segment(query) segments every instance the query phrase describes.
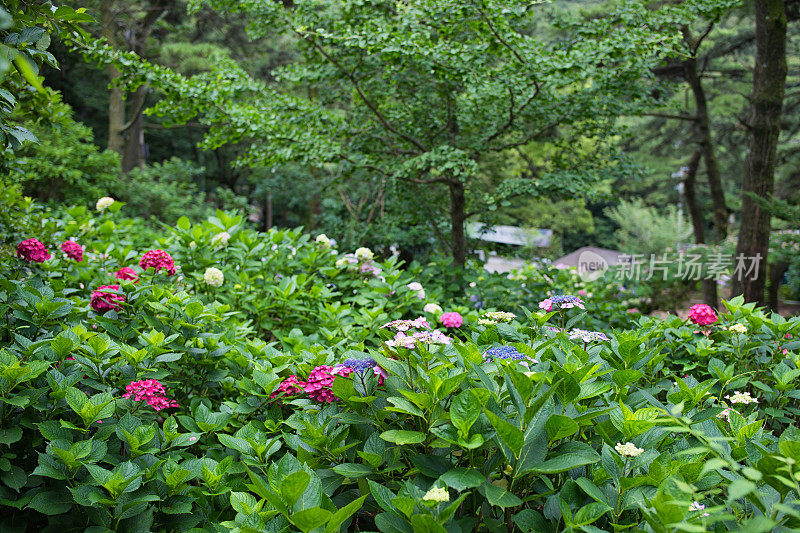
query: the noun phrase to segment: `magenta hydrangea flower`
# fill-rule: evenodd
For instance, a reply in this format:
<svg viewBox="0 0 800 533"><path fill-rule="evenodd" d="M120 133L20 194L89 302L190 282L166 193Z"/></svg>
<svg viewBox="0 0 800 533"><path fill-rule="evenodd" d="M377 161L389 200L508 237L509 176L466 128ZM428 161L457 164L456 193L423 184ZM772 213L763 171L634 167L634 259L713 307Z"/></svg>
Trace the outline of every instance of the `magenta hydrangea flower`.
<svg viewBox="0 0 800 533"><path fill-rule="evenodd" d="M125 301L125 296L121 294L116 294L120 289L120 285L103 285L94 290L91 296L90 305L96 312L101 314L111 310L120 310L122 307L121 303Z"/></svg>
<svg viewBox="0 0 800 533"><path fill-rule="evenodd" d="M335 376L332 372L334 367L326 365L321 365L312 370L307 381L302 384L302 388L310 398L321 403L331 403L337 399L332 392L332 386Z"/></svg>
<svg viewBox="0 0 800 533"><path fill-rule="evenodd" d="M83 248L77 243L71 240L66 240L61 246L61 250L70 258L78 262L82 262L84 253Z"/></svg>
<svg viewBox="0 0 800 533"><path fill-rule="evenodd" d="M35 238L30 238L19 243L17 247L17 257L25 260L29 262L33 262L42 263L51 258L51 255L44 244Z"/></svg>
<svg viewBox="0 0 800 533"><path fill-rule="evenodd" d="M301 381L299 381L296 375L292 375L284 380L278 387L278 389L271 394L269 398L273 399L279 396L292 396L300 393L300 388L305 384Z"/></svg>
<svg viewBox="0 0 800 533"><path fill-rule="evenodd" d="M146 401L148 405L157 411L174 407L180 407L177 402L168 398L164 387L158 380L152 379L147 380L135 381L126 386L126 393L121 396L124 398L132 398L136 401Z"/></svg>
<svg viewBox="0 0 800 533"><path fill-rule="evenodd" d="M116 279L123 280L134 281L134 284L138 282L139 278L138 274L130 267L122 267L112 274Z"/></svg>
<svg viewBox="0 0 800 533"><path fill-rule="evenodd" d="M703 326L711 324L717 321L717 316L713 308L706 304L696 304L691 306L689 311L688 318L695 324Z"/></svg>
<svg viewBox="0 0 800 533"><path fill-rule="evenodd" d="M442 314L439 320L445 327L450 328L456 328L460 327L463 323L463 317L457 312L448 312Z"/></svg>
<svg viewBox="0 0 800 533"><path fill-rule="evenodd" d="M150 267L154 268L156 273L163 268L171 275L176 274L176 269L173 258L166 252L159 249L147 251L141 259L139 264L142 269L146 271Z"/></svg>

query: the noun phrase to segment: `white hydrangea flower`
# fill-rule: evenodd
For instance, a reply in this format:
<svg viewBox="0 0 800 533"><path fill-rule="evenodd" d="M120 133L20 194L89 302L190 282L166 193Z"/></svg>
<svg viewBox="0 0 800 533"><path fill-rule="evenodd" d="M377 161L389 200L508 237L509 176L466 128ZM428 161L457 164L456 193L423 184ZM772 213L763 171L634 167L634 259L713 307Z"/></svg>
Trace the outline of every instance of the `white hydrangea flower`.
<svg viewBox="0 0 800 533"><path fill-rule="evenodd" d="M189 248L191 249L195 249L196 247L197 246L195 241L191 241L189 244Z"/></svg>
<svg viewBox="0 0 800 533"><path fill-rule="evenodd" d="M448 491L446 489L439 487L433 487L427 492L423 498L424 501L441 502L446 502L450 500Z"/></svg>
<svg viewBox="0 0 800 533"><path fill-rule="evenodd" d="M330 239L324 234L321 234L316 237L315 242L321 245L326 248L329 248L332 244Z"/></svg>
<svg viewBox="0 0 800 533"><path fill-rule="evenodd" d="M217 234L212 237L211 244L215 247L213 248L218 248L226 246L231 236L228 232L223 231L223 232Z"/></svg>
<svg viewBox="0 0 800 533"><path fill-rule="evenodd" d="M214 267L210 267L206 269L204 275L204 279L206 283L210 286L215 287L219 287L223 284L224 280L224 275L220 269Z"/></svg>
<svg viewBox="0 0 800 533"><path fill-rule="evenodd" d="M110 197L103 197L98 199L96 203L96 210L101 211L105 210L112 205L116 201Z"/></svg>
<svg viewBox="0 0 800 533"><path fill-rule="evenodd" d="M374 259L374 253L370 249L365 247L361 247L356 250L354 255L357 259L366 261Z"/></svg>
<svg viewBox="0 0 800 533"><path fill-rule="evenodd" d="M746 334L748 330L747 331L747 327L744 324L738 323L731 326L730 326L729 330L737 333Z"/></svg>
<svg viewBox="0 0 800 533"><path fill-rule="evenodd" d="M716 416L717 418L725 420L729 420L730 413L730 409L726 408L717 415Z"/></svg>
<svg viewBox="0 0 800 533"><path fill-rule="evenodd" d="M639 455L644 452L644 449L636 447L633 443L628 442L624 444L618 442L615 446L615 449L620 455L628 457L635 457Z"/></svg>
<svg viewBox="0 0 800 533"><path fill-rule="evenodd" d="M736 391L731 395L726 395L725 398L729 400L732 404L736 404L740 403L746 405L752 403L758 403L757 399L751 396L749 392L744 392Z"/></svg>
<svg viewBox="0 0 800 533"><path fill-rule="evenodd" d="M427 313L432 314L442 313L444 311L443 310L438 304L434 303L429 303L424 306L423 310Z"/></svg>

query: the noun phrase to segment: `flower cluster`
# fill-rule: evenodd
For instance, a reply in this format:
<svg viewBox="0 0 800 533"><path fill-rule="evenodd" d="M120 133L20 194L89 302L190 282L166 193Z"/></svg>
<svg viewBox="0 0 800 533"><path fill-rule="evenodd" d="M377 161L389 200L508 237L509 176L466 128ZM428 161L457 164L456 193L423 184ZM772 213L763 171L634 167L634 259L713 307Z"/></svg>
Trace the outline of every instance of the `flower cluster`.
<svg viewBox="0 0 800 533"><path fill-rule="evenodd" d="M42 263L51 258L51 255L44 244L35 238L30 238L19 243L17 247L17 257L25 260L29 262L35 262Z"/></svg>
<svg viewBox="0 0 800 533"><path fill-rule="evenodd" d="M354 254L355 258L361 261L370 261L374 258L374 254L369 248L361 247L356 250Z"/></svg>
<svg viewBox="0 0 800 533"><path fill-rule="evenodd" d="M321 234L316 237L315 242L326 248L330 248L332 246L332 242L330 238L328 238L325 234Z"/></svg>
<svg viewBox="0 0 800 533"><path fill-rule="evenodd" d="M82 262L83 258L84 252L83 248L77 243L71 240L67 240L61 245L61 249L65 254L68 257L78 262Z"/></svg>
<svg viewBox="0 0 800 533"><path fill-rule="evenodd" d="M350 375L350 373L355 373L363 376L366 372L371 371L374 375L378 377L378 385L382 385L387 375L385 371L379 366L373 358L362 359L350 358L352 359L347 359L341 364L335 366L333 373L339 375L346 377Z"/></svg>
<svg viewBox="0 0 800 533"><path fill-rule="evenodd" d="M695 304L690 307L688 317L694 324L702 326L712 324L717 321L717 316L712 307L705 304Z"/></svg>
<svg viewBox="0 0 800 533"><path fill-rule="evenodd" d="M347 254L336 261L336 268L347 268L355 270L364 275L378 278L379 280L384 281L384 279L381 275L382 269L373 262L374 253L367 248L358 248L354 254Z"/></svg>
<svg viewBox="0 0 800 533"><path fill-rule="evenodd" d="M491 362L499 359L506 360L515 360L519 361L537 363L538 361L527 356L519 352L516 348L509 346L497 346L486 351L483 356L485 360Z"/></svg>
<svg viewBox="0 0 800 533"><path fill-rule="evenodd" d="M426 294L422 285L418 282L412 282L407 284L407 288L412 291L416 292L416 297L421 300L425 298Z"/></svg>
<svg viewBox="0 0 800 533"><path fill-rule="evenodd" d="M402 331L398 331L393 339L386 341L386 345L392 347L401 347L409 349L413 349L417 343L447 345L451 344L451 339L438 330L420 331L413 332L409 335Z"/></svg>
<svg viewBox="0 0 800 533"><path fill-rule="evenodd" d="M418 317L417 319L409 320L397 320L389 322L381 326L381 329L386 328L401 332L410 330L411 329L430 329L431 327L425 317Z"/></svg>
<svg viewBox="0 0 800 533"><path fill-rule="evenodd" d="M583 302L578 296L566 295L555 295L539 302L539 308L544 310L545 312L549 312L555 309L568 309L573 307L577 307L581 309L585 309Z"/></svg>
<svg viewBox="0 0 800 533"><path fill-rule="evenodd" d="M130 267L122 267L112 274L114 277L120 280L127 281L133 281L134 283L138 282L139 278L138 274Z"/></svg>
<svg viewBox="0 0 800 533"><path fill-rule="evenodd" d="M442 313L443 313L443 309L438 304L434 303L429 303L424 306L423 311L430 314L436 315Z"/></svg>
<svg viewBox="0 0 800 533"><path fill-rule="evenodd" d="M110 310L120 310L125 299L124 295L117 293L121 290L119 285L103 285L94 290L91 296L90 303L91 307L98 313L102 314Z"/></svg>
<svg viewBox="0 0 800 533"><path fill-rule="evenodd" d="M508 322L512 320L518 316L513 313L501 311L493 311L484 313L484 319L495 322Z"/></svg>
<svg viewBox="0 0 800 533"><path fill-rule="evenodd" d="M159 249L147 251L141 259L139 265L145 271L150 267L154 268L156 273L163 268L171 275L176 274L176 269L173 258L166 252Z"/></svg>
<svg viewBox="0 0 800 533"><path fill-rule="evenodd" d="M300 388L303 384L303 382L299 381L296 375L292 375L281 382L277 390L270 395L270 398L275 398L279 396L289 396L297 394L300 392Z"/></svg>
<svg viewBox="0 0 800 533"><path fill-rule="evenodd" d="M215 250L227 246L229 240L232 236L227 232L223 231L223 232L217 234L212 237L211 243Z"/></svg>
<svg viewBox="0 0 800 533"><path fill-rule="evenodd" d="M331 403L337 399L332 392L332 385L336 375L332 373L334 366L322 365L314 368L311 372L307 381L302 384L302 388L310 398L321 403Z"/></svg>
<svg viewBox="0 0 800 533"><path fill-rule="evenodd" d="M690 512L697 511L701 511L705 510L706 506L696 501L695 501L690 505L689 510ZM708 512L706 512L702 513L703 518L704 517L710 516Z"/></svg>
<svg viewBox="0 0 800 533"><path fill-rule="evenodd" d="M736 391L731 395L726 395L725 398L729 400L733 404L743 404L747 405L751 403L758 403L757 399L751 396L749 392L744 392Z"/></svg>
<svg viewBox="0 0 800 533"><path fill-rule="evenodd" d="M210 267L206 269L203 277L205 282L210 286L215 287L219 287L223 284L224 280L224 275L220 269L214 267Z"/></svg>
<svg viewBox="0 0 800 533"><path fill-rule="evenodd" d="M609 340L607 336L602 332L590 331L585 330L576 328L569 332L569 340L581 340L584 342L601 341L605 341Z"/></svg>
<svg viewBox="0 0 800 533"><path fill-rule="evenodd" d="M728 328L730 332L731 331L736 333L745 334L748 332L747 327L743 324L739 323L735 323L737 324L732 325Z"/></svg>
<svg viewBox="0 0 800 533"><path fill-rule="evenodd" d="M437 503L450 501L449 494L447 489L440 487L432 487L423 497L423 501L428 501Z"/></svg>
<svg viewBox="0 0 800 533"><path fill-rule="evenodd" d="M96 203L96 211L102 211L110 207L116 201L110 197L103 197L98 199Z"/></svg>
<svg viewBox="0 0 800 533"><path fill-rule="evenodd" d="M624 444L618 442L615 446L615 450L621 455L627 457L636 457L645 451L641 448L636 447L633 443L628 442Z"/></svg>
<svg viewBox="0 0 800 533"><path fill-rule="evenodd" d="M448 328L456 328L460 327L463 323L463 317L459 313L455 312L449 312L441 315L439 319L442 324L443 325Z"/></svg>
<svg viewBox="0 0 800 533"><path fill-rule="evenodd" d="M126 386L126 393L121 397L126 398L132 398L137 401L146 401L148 405L157 411L164 409L180 406L176 401L168 399L164 386L158 380L152 379L147 380L135 381Z"/></svg>

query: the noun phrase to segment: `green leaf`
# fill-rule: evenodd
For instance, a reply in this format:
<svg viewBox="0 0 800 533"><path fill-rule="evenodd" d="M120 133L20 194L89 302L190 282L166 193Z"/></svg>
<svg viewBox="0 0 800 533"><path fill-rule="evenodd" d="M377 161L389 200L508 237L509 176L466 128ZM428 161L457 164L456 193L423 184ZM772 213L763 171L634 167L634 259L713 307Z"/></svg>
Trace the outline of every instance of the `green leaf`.
<svg viewBox="0 0 800 533"><path fill-rule="evenodd" d="M349 518L362 507L367 495L364 495L348 504L332 515L325 528L326 533L334 533L339 530L340 526Z"/></svg>
<svg viewBox="0 0 800 533"><path fill-rule="evenodd" d="M330 511L317 507L316 507L292 513L289 518L290 522L304 532L310 531L325 524L331 517L333 513Z"/></svg>
<svg viewBox="0 0 800 533"><path fill-rule="evenodd" d="M381 433L380 438L388 442L394 443L398 445L415 444L424 442L426 437L425 434L417 431L401 430L388 430Z"/></svg>
<svg viewBox="0 0 800 533"><path fill-rule="evenodd" d="M353 463L345 463L333 467L334 472L340 475L350 478L356 478L366 476L374 473L372 469L366 465Z"/></svg>
<svg viewBox="0 0 800 533"><path fill-rule="evenodd" d="M521 429L502 419L487 409L484 411L490 422L495 429L499 438L512 452L514 457L518 457L524 442L524 437Z"/></svg>
<svg viewBox="0 0 800 533"><path fill-rule="evenodd" d="M460 492L466 489L477 487L486 481L486 476L476 469L468 468L454 468L438 478L448 486Z"/></svg>
<svg viewBox="0 0 800 533"><path fill-rule="evenodd" d="M491 505L504 508L511 507L515 507L522 504L522 500L515 495L501 488L491 484L488 481L480 486L479 490L487 499Z"/></svg>
<svg viewBox="0 0 800 533"><path fill-rule="evenodd" d="M68 493L57 492L51 491L38 493L33 496L27 507L47 515L57 515L66 513L72 507L73 503L72 496Z"/></svg>
<svg viewBox="0 0 800 533"><path fill-rule="evenodd" d="M546 429L551 442L574 434L579 431L579 426L572 418L562 415L554 414L546 421Z"/></svg>
<svg viewBox="0 0 800 533"><path fill-rule="evenodd" d="M454 397L450 409L450 415L452 424L458 429L463 438L467 438L469 434L469 430L479 417L481 412L481 406L477 398L472 394L470 390L465 390Z"/></svg>
<svg viewBox="0 0 800 533"><path fill-rule="evenodd" d="M287 501L290 507L293 507L308 485L310 480L310 476L307 472L300 470L301 471L294 472L285 477L280 484L280 489L281 493Z"/></svg>
<svg viewBox="0 0 800 533"><path fill-rule="evenodd" d="M425 514L416 514L411 517L411 522L414 532L415 533L447 533L446 529L435 521L435 520L432 516Z"/></svg>

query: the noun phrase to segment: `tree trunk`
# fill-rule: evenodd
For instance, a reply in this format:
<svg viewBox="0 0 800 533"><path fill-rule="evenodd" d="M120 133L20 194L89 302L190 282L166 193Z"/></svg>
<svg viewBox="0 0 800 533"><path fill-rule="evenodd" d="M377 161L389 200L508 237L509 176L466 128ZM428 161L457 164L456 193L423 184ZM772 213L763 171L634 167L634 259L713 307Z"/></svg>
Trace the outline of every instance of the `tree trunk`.
<svg viewBox="0 0 800 533"><path fill-rule="evenodd" d="M756 42L756 58L749 121L751 140L745 163L745 172L742 188L743 195L741 222L737 247L737 258L761 258L754 276L734 275L734 294L742 292L746 301L764 304L764 295L771 224L771 215L746 193L751 193L768 200L774 190L774 175L777 146L787 70L786 55L786 42L787 20L783 0L755 0Z"/></svg>
<svg viewBox="0 0 800 533"><path fill-rule="evenodd" d="M464 224L466 217L465 211L466 209L465 188L462 182L457 180L449 182L450 202L451 234L451 250L454 266L459 268L464 266L466 261L466 252L467 248Z"/></svg>
<svg viewBox="0 0 800 533"><path fill-rule="evenodd" d="M784 274L785 274L789 267L788 263L782 261L771 264L769 268L769 284L767 290L767 299L766 304L773 312L778 312L779 308L779 297L780 285Z"/></svg>
<svg viewBox="0 0 800 533"><path fill-rule="evenodd" d="M704 221L696 200L696 177L701 157L703 156L703 148L698 148L693 154L688 164L688 167L684 181L684 194L693 228L695 243L700 244L705 244ZM701 282L704 302L714 307L718 306L718 297L717 284L714 279L703 279Z"/></svg>
<svg viewBox="0 0 800 533"><path fill-rule="evenodd" d="M110 85L108 112L108 134L107 149L116 152L122 157L124 153L124 140L122 134L125 121L125 103L122 89L117 86L115 82L120 76L118 69L112 64L108 64L107 69ZM102 0L101 5L101 29L102 35L112 47L117 48L114 17L111 0Z"/></svg>
<svg viewBox="0 0 800 533"><path fill-rule="evenodd" d="M131 122L125 126L123 137L125 144L122 161L122 171L125 175L137 167L141 168L145 165L143 116L142 112L147 93L146 87L142 86L136 90L131 101Z"/></svg>
<svg viewBox="0 0 800 533"><path fill-rule="evenodd" d="M714 149L706 97L700 76L698 71L696 58L693 57L684 61L685 77L691 88L695 99L697 135L699 144L702 149L713 208L714 232L714 239L718 242L724 240L727 235L728 211L725 200L721 177Z"/></svg>

